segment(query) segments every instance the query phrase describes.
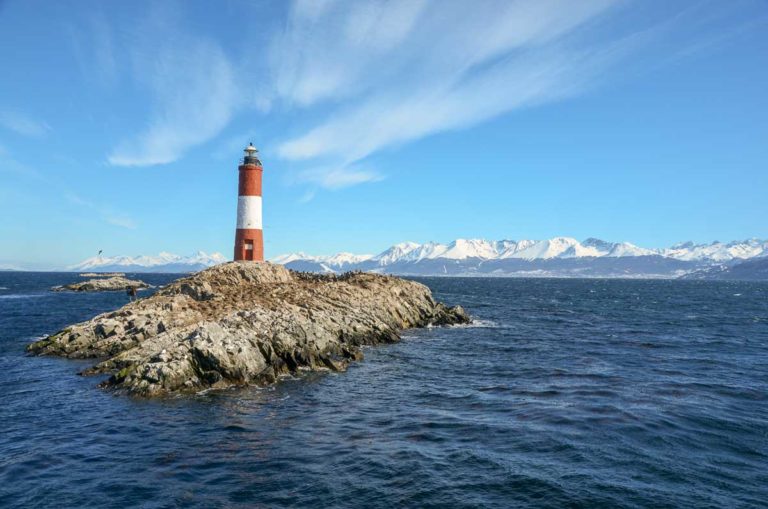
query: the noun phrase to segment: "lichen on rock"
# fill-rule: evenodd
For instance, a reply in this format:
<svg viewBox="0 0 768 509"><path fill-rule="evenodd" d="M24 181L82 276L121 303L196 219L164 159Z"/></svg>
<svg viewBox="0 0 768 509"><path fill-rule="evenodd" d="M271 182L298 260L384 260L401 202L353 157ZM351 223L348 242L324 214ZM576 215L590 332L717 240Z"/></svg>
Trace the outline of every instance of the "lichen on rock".
<svg viewBox="0 0 768 509"><path fill-rule="evenodd" d="M169 284L153 295L70 327L28 346L28 352L40 355L59 355L72 358L103 358L101 362L86 370L84 374L111 373L104 386L142 396L155 396L240 385L273 383L280 375L309 370L344 371L351 361L363 359L360 346L398 341L400 331L406 328L467 323L471 319L460 306L450 308L434 301L428 288L419 283L390 276L356 272L337 276L299 273L271 263L233 262L216 266Z"/></svg>

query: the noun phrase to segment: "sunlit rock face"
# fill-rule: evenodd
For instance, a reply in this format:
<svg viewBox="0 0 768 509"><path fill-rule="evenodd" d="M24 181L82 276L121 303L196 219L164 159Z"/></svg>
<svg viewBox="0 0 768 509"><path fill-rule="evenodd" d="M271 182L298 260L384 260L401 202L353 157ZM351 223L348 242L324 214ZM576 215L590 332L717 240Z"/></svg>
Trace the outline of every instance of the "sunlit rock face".
<svg viewBox="0 0 768 509"><path fill-rule="evenodd" d="M81 282L73 283L61 286L56 286L50 289L54 291L93 292L104 291L113 291L135 289L142 289L149 288L149 285L140 280L131 280L121 276L114 276L106 278L96 278Z"/></svg>
<svg viewBox="0 0 768 509"><path fill-rule="evenodd" d="M115 311L102 314L88 321L73 325L28 347L30 353L78 358L105 358L84 374L108 373L112 375L103 386L137 395L154 396L239 385L273 383L280 375L309 370L344 370L350 361L362 359L361 345L397 341L401 330L413 327L467 323L471 320L460 306L449 308L433 299L430 290L422 284L390 276L364 273L349 273L337 276L299 273L271 263L233 262L216 266L171 283L150 297L133 302Z"/></svg>

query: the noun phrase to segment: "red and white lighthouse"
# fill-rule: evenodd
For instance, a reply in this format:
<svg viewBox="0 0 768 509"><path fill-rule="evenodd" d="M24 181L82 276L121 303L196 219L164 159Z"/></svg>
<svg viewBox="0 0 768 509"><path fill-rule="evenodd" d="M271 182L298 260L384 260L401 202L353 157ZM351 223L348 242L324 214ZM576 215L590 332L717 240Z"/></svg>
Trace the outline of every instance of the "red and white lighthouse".
<svg viewBox="0 0 768 509"><path fill-rule="evenodd" d="M239 167L239 184L236 234L234 252L234 260L264 261L262 219L262 176L263 170L262 165L257 155L258 150L251 143L244 149L245 155L242 163Z"/></svg>

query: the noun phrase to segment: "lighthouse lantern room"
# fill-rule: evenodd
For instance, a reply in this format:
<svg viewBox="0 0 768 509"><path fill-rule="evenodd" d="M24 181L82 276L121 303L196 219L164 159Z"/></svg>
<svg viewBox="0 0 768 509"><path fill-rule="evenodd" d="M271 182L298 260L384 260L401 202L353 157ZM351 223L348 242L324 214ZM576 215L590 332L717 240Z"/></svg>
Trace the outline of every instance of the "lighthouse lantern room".
<svg viewBox="0 0 768 509"><path fill-rule="evenodd" d="M263 244L262 215L262 178L263 168L257 154L258 150L251 143L245 148L243 160L239 167L239 182L236 235L235 239L234 256L234 261L264 261Z"/></svg>

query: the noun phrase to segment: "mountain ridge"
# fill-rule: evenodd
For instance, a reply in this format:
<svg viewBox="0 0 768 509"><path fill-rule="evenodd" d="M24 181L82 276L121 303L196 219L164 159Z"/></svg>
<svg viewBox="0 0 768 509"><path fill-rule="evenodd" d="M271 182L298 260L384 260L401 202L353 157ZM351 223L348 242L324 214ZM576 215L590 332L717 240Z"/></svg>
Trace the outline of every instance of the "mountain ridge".
<svg viewBox="0 0 768 509"><path fill-rule="evenodd" d="M768 240L754 238L724 243L717 241L710 243L695 244L689 241L672 245L668 248L654 249L643 248L629 242L611 242L591 237L582 242L570 237L555 237L550 239L536 240L513 240L457 239L447 244L428 242L421 244L409 241L396 244L377 255L354 255L347 252L329 256L310 256L302 252L280 255L270 260L276 263L282 263L286 260L319 260L326 261L344 255L348 257L359 256L361 261L369 259L379 261L384 265L396 261L415 261L428 258L464 259L468 258L495 259L511 258L536 259L580 257L625 256L647 256L656 255L684 260L703 259L726 261L736 258L746 259L768 254Z"/></svg>
<svg viewBox="0 0 768 509"><path fill-rule="evenodd" d="M571 237L555 237L541 240L512 240L458 239L446 244L434 242L418 243L409 241L396 244L376 255L355 255L344 253L328 256L312 256L301 253L281 255L270 260L296 270L316 272L337 272L357 270L408 275L464 275L564 277L650 277L671 278L706 269L714 265L731 264L762 256L768 256L768 241L755 238L725 243L717 241L699 244L691 242L678 243L667 248L653 249L644 248L628 242L611 242L591 237L581 242Z"/></svg>
<svg viewBox="0 0 768 509"><path fill-rule="evenodd" d="M153 272L157 273L166 272L192 272L204 269L211 266L228 261L222 254L218 253L209 254L203 251L199 251L191 255L183 256L166 252L161 252L156 255L140 255L132 256L120 255L109 257L97 256L89 258L79 263L67 267L67 271L126 272Z"/></svg>
<svg viewBox="0 0 768 509"><path fill-rule="evenodd" d="M378 254L357 254L346 252L325 256L312 255L302 252L274 256L270 261L299 271L333 273L355 270L394 274L424 276L436 275L522 277L597 277L674 278L696 273L704 276L720 273L715 267L730 267L744 261L768 256L768 240L753 238L739 241L702 243L681 242L667 248L647 249L628 242L611 242L592 237L579 241L571 237L556 237L542 240L514 240L456 239L448 243L429 242L421 243L409 241L396 244ZM126 272L193 272L228 260L222 254L199 251L187 257L161 251L156 255L93 257L66 268L71 271Z"/></svg>

